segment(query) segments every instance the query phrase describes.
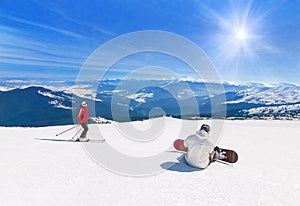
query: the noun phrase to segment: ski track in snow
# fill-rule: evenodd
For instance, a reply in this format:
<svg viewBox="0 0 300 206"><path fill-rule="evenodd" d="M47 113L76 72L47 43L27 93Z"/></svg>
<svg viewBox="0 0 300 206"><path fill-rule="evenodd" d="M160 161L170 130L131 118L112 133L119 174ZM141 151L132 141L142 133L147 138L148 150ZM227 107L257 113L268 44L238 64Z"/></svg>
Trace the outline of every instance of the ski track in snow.
<svg viewBox="0 0 300 206"><path fill-rule="evenodd" d="M300 205L300 165L299 161L300 121L274 121L246 120L244 121L225 121L223 132L219 145L225 148L231 148L237 151L239 155L239 160L233 167L218 163L211 164L207 169L199 171L191 169L183 163L178 164L157 175L140 178L121 176L110 172L97 165L85 152L81 144L77 143L58 141L42 141L37 138L51 139L66 138L67 134L55 138L56 133L70 127L65 126L34 128L14 128L0 127L0 183L1 187L0 198L0 205L115 205L235 205ZM181 120L167 119L172 126L166 129L171 131L177 127ZM114 128L113 124L98 126L108 133ZM181 153L174 153L174 162L178 162L177 157L180 157ZM206 123L204 120L199 123Z"/></svg>

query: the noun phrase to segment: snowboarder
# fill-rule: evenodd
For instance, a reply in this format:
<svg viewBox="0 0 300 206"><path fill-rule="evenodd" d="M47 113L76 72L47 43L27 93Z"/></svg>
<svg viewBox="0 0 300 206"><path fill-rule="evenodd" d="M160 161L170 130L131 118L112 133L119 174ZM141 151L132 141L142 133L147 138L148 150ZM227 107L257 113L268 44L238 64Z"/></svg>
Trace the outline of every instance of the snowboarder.
<svg viewBox="0 0 300 206"><path fill-rule="evenodd" d="M209 138L210 126L206 124L203 124L200 129L201 130L196 131L195 134L189 136L184 140L182 140L182 144L180 145L179 141L174 144L175 148L180 150L182 151L186 151L185 155L185 159L188 164L194 167L204 169L208 167L208 166L212 161L221 159L225 158L225 153L221 152L220 151L218 147L214 147L213 143L209 141Z"/></svg>
<svg viewBox="0 0 300 206"><path fill-rule="evenodd" d="M84 100L81 104L79 112L77 117L78 121L81 125L84 130L83 131L80 136L79 141L84 142L90 141L89 140L86 136L88 129L88 121L89 117L88 116L88 111L87 104Z"/></svg>

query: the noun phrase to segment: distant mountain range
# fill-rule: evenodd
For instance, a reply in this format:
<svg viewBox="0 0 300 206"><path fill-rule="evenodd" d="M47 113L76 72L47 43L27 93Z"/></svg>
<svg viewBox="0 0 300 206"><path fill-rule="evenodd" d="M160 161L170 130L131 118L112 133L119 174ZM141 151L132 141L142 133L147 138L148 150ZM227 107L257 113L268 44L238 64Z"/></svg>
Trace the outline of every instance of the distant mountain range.
<svg viewBox="0 0 300 206"><path fill-rule="evenodd" d="M226 83L200 82L173 80L105 80L96 83L97 87L93 90L93 84L83 83L79 85L60 86L57 88L45 86L30 86L13 89L6 89L0 92L0 126L45 126L54 125L73 124L73 115L75 118L81 101L87 101L90 106L96 105L94 108L89 108L92 117L100 116L107 119L118 121L129 121L145 119L156 116L167 115L183 118L211 117L212 104L223 105L226 110L224 115L219 118L240 117L276 117L281 116L300 117L300 87L296 85L283 83L275 85L268 85L257 83L238 84Z"/></svg>

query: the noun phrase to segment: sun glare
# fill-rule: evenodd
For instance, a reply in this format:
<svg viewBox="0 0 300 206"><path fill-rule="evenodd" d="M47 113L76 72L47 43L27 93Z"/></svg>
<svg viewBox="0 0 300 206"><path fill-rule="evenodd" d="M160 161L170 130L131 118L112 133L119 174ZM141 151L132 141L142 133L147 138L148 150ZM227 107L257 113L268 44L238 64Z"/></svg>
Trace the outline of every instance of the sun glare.
<svg viewBox="0 0 300 206"><path fill-rule="evenodd" d="M258 13L251 8L251 3L247 4L244 8L239 7L235 7L235 3L232 3L228 13L224 13L221 15L217 13L212 10L208 10L213 19L218 27L215 37L216 44L217 58L221 59L223 63L234 63L241 62L242 59L247 61L257 56L257 52L263 49L270 48L270 46L263 40L261 33L261 26L265 23L263 22L265 13Z"/></svg>
<svg viewBox="0 0 300 206"><path fill-rule="evenodd" d="M246 40L247 38L248 37L246 32L242 30L236 32L236 37L241 40Z"/></svg>

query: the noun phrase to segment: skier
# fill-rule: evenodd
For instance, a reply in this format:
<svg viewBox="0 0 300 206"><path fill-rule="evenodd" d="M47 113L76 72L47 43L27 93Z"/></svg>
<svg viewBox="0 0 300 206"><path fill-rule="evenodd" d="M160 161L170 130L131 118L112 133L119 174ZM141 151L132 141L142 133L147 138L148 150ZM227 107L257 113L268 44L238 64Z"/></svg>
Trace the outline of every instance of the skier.
<svg viewBox="0 0 300 206"><path fill-rule="evenodd" d="M215 160L222 159L226 157L222 151L221 153L218 147L214 147L213 143L209 141L209 138L210 126L206 124L203 124L200 130L196 131L196 133L187 137L183 142L183 146L184 146L186 150L185 157L186 162L190 165L197 168L203 169L207 168L210 163Z"/></svg>
<svg viewBox="0 0 300 206"><path fill-rule="evenodd" d="M78 141L85 142L89 141L89 140L86 136L88 129L88 112L87 104L84 100L81 104L79 112L77 117L78 121L81 125L84 130L83 131L81 134L79 139L77 139Z"/></svg>

